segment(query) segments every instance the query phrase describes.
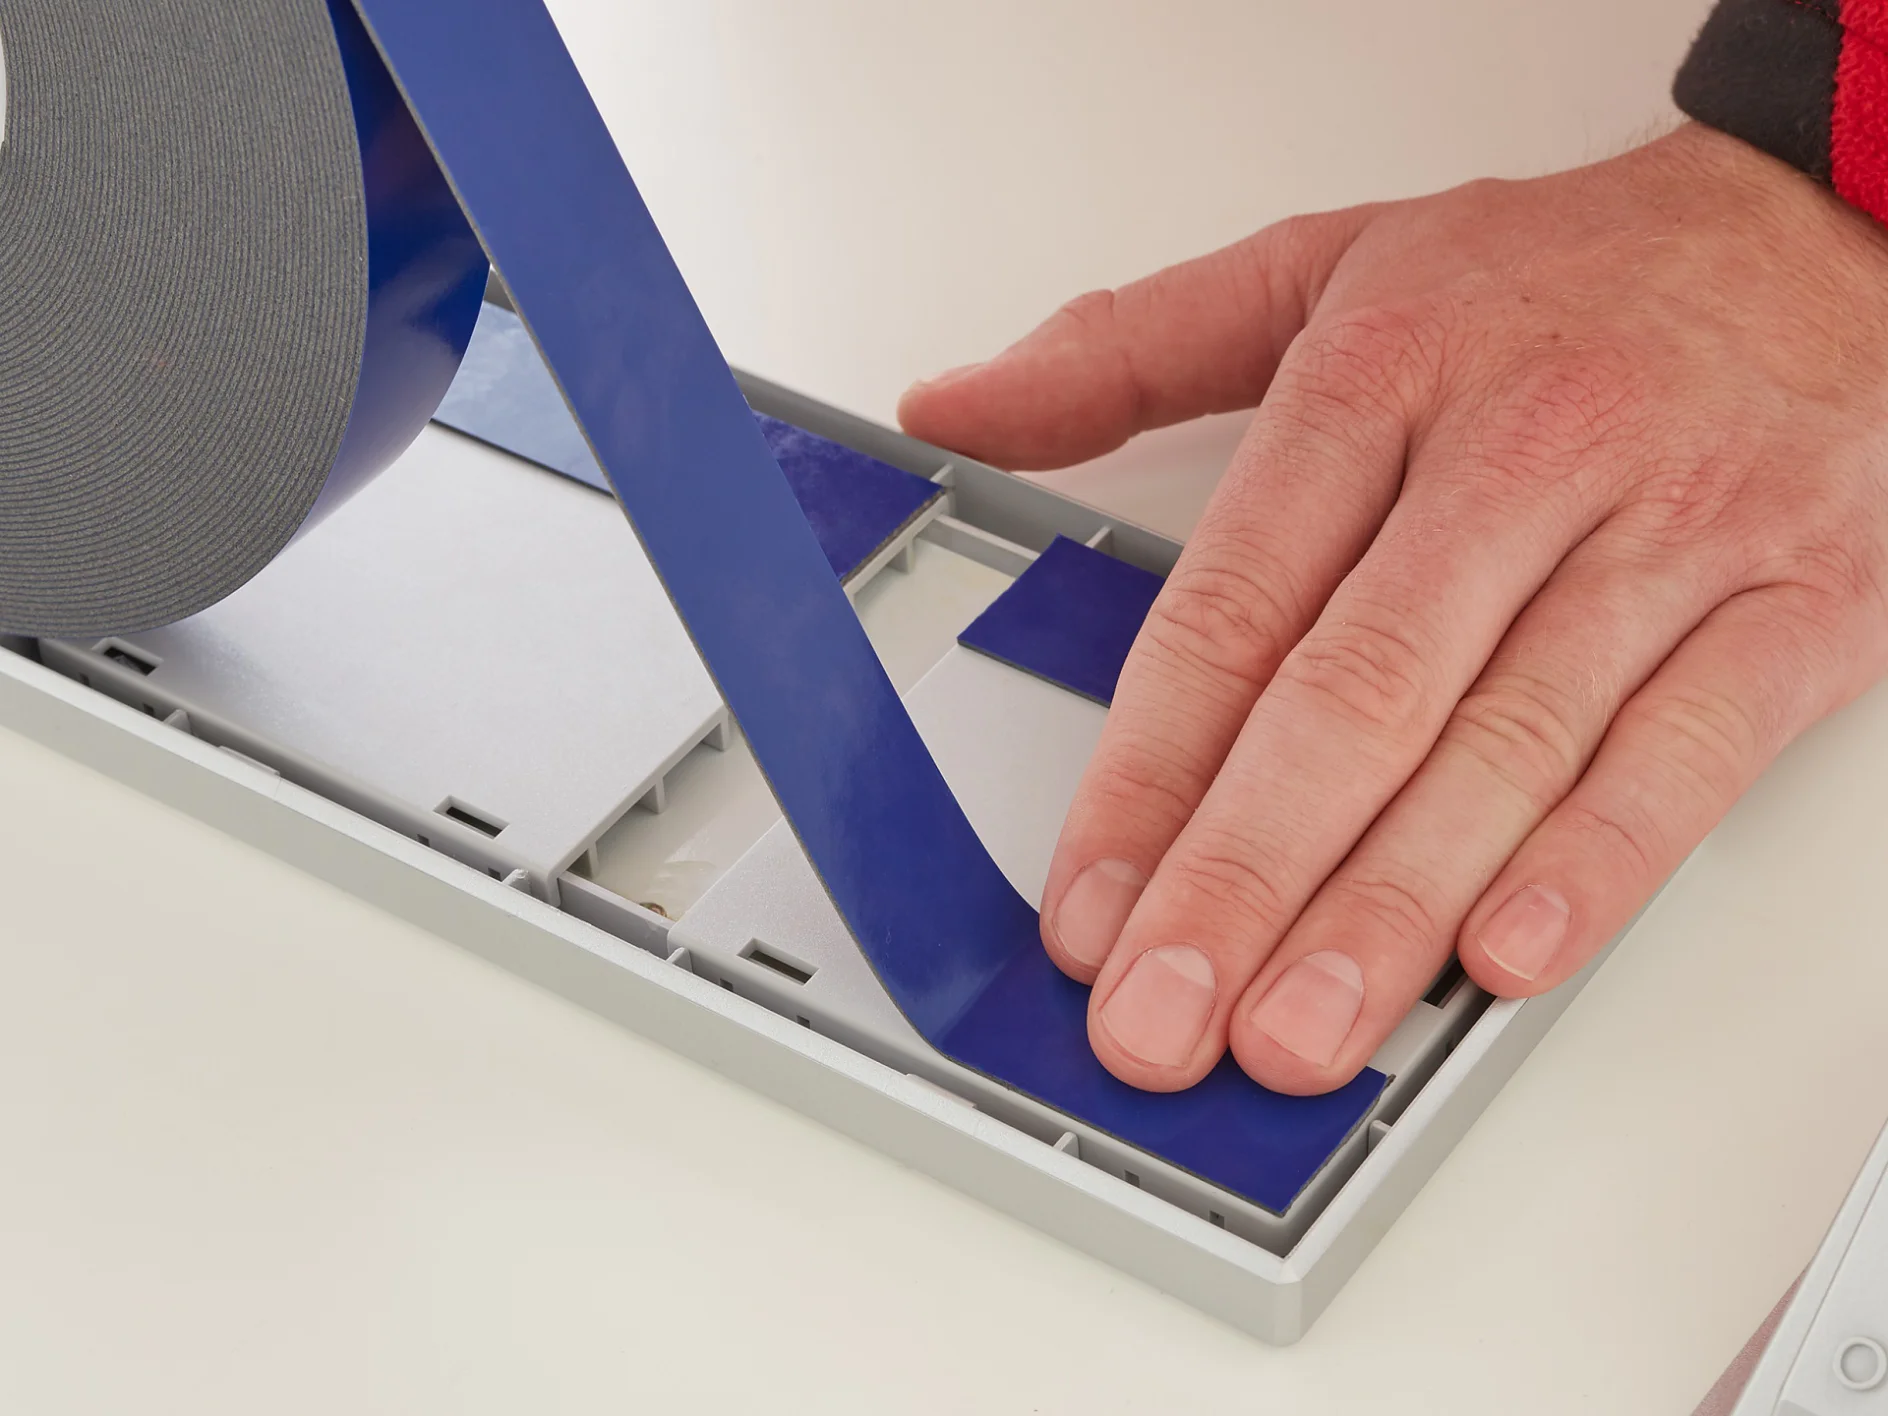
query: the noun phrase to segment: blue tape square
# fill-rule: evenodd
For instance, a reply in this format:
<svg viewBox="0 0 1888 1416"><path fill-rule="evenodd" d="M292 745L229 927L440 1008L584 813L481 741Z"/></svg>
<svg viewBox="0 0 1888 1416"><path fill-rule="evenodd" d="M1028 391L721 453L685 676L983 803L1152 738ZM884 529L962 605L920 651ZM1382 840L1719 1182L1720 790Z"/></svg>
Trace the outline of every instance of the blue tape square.
<svg viewBox="0 0 1888 1416"><path fill-rule="evenodd" d="M1105 705L1111 704L1122 668L1134 641L1164 582L1162 577L1060 535L959 637L959 643Z"/></svg>

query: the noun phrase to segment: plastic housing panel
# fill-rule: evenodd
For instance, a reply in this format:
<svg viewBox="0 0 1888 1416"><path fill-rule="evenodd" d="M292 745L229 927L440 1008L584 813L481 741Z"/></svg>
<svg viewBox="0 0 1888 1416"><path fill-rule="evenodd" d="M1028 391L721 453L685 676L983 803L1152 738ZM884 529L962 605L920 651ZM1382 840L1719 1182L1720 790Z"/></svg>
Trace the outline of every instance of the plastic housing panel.
<svg viewBox="0 0 1888 1416"><path fill-rule="evenodd" d="M696 749L669 778L669 809L662 813L631 812L601 838L583 866L586 875L626 898L650 904L670 918L678 918L782 816L744 738L736 731L726 750ZM928 530L855 596L853 604L895 688L902 694L916 685L954 644L960 630L1012 583L1007 574L948 550Z"/></svg>
<svg viewBox="0 0 1888 1416"><path fill-rule="evenodd" d="M462 846L469 859L501 875L524 868L541 892L613 822L646 797L658 805L663 777L695 745L725 734L727 711L613 500L453 433L431 426L399 461L235 595L188 621L97 645L46 645L43 657L167 714L180 708L204 729L221 723L230 746L305 781L335 772L400 808L403 828ZM572 711L580 703L611 705L608 712Z"/></svg>
<svg viewBox="0 0 1888 1416"><path fill-rule="evenodd" d="M1155 1162L1046 1126L1011 1094L979 1096L974 1075L859 1028L844 1038L856 1002L837 995L815 1015L805 1004L843 980L845 970L822 952L832 910L793 851L754 849L731 875L713 910L699 906L685 926L701 953L679 948L675 926L592 881L567 872L553 883L561 908L489 878L500 839L435 830L428 850L412 838L438 814L402 815L402 807L349 774L286 753L280 773L219 749L225 743L253 758L271 750L260 734L144 712L171 662L149 676L89 651L42 646L65 673L33 663L31 643L0 644L0 722L307 870L961 1189L1271 1342L1292 1342L1308 1327L1589 975L1537 1000L1489 1004L1471 989L1451 996L1440 1047L1424 1013L1375 1060L1398 1078L1370 1126L1281 1222L1182 1175L1172 1186ZM947 485L951 502L925 536L1015 575L1057 534L1088 542L1104 537L1112 553L1162 574L1172 567L1176 544L1021 480L955 457L746 375L742 387L758 408ZM1004 840L992 824L990 841L1019 887L1034 895L1048 845ZM474 631L512 586L471 574L455 580ZM820 970L803 986L739 953L755 937ZM352 673L413 650L411 645L369 634L332 662ZM948 674L910 699L922 726L947 698ZM492 756L489 718L463 729L468 749ZM483 715L480 699L440 694L439 711ZM474 634L474 653L506 653L506 638ZM751 908L755 934L713 925ZM469 670L442 653L439 668L456 685ZM991 806L959 778L976 817ZM926 727L933 746L948 759L958 749ZM66 676L90 670L106 696ZM544 476L542 482L584 497L584 489ZM1050 695L1054 688L1015 674L1016 681ZM954 725L974 742L973 721Z"/></svg>
<svg viewBox="0 0 1888 1416"><path fill-rule="evenodd" d="M1301 1336L1573 997L1599 961L1562 989L1538 999L1491 1004L1283 1258L899 1072L663 960L664 922L575 879L565 911L511 889L316 793L254 767L15 653L0 652L0 723L300 867L592 1011L663 1044L1123 1269L1268 1342L1289 1343Z"/></svg>

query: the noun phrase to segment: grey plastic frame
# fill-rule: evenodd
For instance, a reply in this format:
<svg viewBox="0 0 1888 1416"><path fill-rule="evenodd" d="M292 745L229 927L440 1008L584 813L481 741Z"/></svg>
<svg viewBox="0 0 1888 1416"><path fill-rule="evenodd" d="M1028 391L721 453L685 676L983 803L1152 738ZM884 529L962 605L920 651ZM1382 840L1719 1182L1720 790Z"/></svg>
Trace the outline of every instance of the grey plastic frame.
<svg viewBox="0 0 1888 1416"><path fill-rule="evenodd" d="M1124 1158L1062 1132L1051 1140L1036 1117L1000 1118L938 1082L876 1059L795 1020L790 996L730 992L725 968L698 977L685 950L671 948L669 922L573 874L558 880L554 901L535 897L521 871L497 881L473 840L449 854L409 838L354 793L315 790L241 754L192 736L188 721L162 721L36 662L31 643L1 640L0 723L317 875L321 878L970 1194L1274 1344L1295 1341L1323 1309L1600 962L1554 994L1522 1003L1488 1002L1459 987L1447 1002L1450 1051L1424 1059L1429 1075L1336 1161L1281 1226L1225 1226L1123 1178ZM741 383L755 406L951 487L953 507L927 533L1007 570L1058 534L1105 543L1112 553L1160 573L1172 569L1176 543L995 469L959 458L746 374ZM792 933L769 930L768 942L792 954Z"/></svg>

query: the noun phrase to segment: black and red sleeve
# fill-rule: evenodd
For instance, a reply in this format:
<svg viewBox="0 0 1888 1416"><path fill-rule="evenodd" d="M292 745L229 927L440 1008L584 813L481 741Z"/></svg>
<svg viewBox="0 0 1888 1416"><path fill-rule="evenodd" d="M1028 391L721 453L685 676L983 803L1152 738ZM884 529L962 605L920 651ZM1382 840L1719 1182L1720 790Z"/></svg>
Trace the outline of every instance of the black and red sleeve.
<svg viewBox="0 0 1888 1416"><path fill-rule="evenodd" d="M1849 203L1888 223L1888 0L1720 0L1679 72L1673 90L1677 104L1689 117L1738 137L1830 185Z"/></svg>

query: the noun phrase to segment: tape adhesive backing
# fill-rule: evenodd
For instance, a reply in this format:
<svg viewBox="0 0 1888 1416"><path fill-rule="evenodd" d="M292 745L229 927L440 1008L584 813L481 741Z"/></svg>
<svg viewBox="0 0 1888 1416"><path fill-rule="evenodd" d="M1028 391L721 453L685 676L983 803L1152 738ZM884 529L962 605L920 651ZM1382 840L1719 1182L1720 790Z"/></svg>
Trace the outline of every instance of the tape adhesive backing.
<svg viewBox="0 0 1888 1416"><path fill-rule="evenodd" d="M66 636L130 630L185 616L237 587L328 504L398 451L438 404L476 318L484 268L438 174L475 228L820 878L893 999L927 1041L955 1060L1279 1212L1367 1116L1386 1079L1371 1071L1327 1097L1287 1098L1258 1087L1228 1059L1192 1090L1159 1096L1127 1087L1100 1067L1086 1041L1087 989L1057 972L1040 946L1037 916L992 862L919 738L698 312L540 0L355 0L386 67L374 62L346 0L0 0L10 110L0 172L0 628Z"/></svg>
<svg viewBox="0 0 1888 1416"><path fill-rule="evenodd" d="M210 606L246 582L292 538L392 460L418 433L450 382L476 321L486 265L481 251L349 0L0 0L0 46L7 72L0 198L0 629L78 638L165 624Z"/></svg>

